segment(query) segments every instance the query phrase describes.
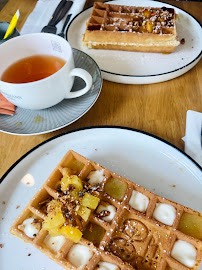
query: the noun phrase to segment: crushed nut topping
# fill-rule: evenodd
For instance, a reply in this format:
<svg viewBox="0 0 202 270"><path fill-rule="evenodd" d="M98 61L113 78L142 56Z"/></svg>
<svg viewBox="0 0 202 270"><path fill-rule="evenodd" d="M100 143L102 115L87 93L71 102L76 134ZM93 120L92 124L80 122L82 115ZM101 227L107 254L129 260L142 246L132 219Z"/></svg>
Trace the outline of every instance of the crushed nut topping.
<svg viewBox="0 0 202 270"><path fill-rule="evenodd" d="M96 213L96 215L98 218L102 218L110 215L110 211L106 210L104 210L98 213Z"/></svg>

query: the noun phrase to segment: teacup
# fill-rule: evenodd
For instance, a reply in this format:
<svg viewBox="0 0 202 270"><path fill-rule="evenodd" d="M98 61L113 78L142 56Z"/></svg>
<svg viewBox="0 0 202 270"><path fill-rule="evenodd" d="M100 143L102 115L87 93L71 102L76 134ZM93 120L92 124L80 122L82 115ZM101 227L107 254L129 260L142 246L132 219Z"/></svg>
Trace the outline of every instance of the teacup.
<svg viewBox="0 0 202 270"><path fill-rule="evenodd" d="M66 40L56 35L45 33L38 33L36 34L31 34L17 37L6 42L0 46L0 57L1 61L0 70L0 92L12 103L22 108L35 110L48 108L58 103L64 99L75 98L85 94L92 87L92 77L86 70L78 68L74 68L74 61L71 47ZM14 63L24 58L30 57L36 55L51 55L62 59L66 62L64 66L52 75L43 79L26 83L14 83L6 82L1 80L2 74ZM86 85L83 89L77 91L71 92L75 75L81 78L85 81Z"/></svg>

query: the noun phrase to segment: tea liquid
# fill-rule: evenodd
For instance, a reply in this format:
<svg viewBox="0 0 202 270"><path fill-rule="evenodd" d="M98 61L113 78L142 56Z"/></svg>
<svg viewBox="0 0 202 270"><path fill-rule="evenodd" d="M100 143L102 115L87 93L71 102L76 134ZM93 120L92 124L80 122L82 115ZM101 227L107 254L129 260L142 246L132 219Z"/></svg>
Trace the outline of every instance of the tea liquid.
<svg viewBox="0 0 202 270"><path fill-rule="evenodd" d="M27 83L37 81L48 77L55 73L59 70L65 65L66 61L58 57L53 56L49 55L35 55L33 56L21 59L18 61L9 66L3 73L1 77L1 80L5 82L12 83Z"/></svg>

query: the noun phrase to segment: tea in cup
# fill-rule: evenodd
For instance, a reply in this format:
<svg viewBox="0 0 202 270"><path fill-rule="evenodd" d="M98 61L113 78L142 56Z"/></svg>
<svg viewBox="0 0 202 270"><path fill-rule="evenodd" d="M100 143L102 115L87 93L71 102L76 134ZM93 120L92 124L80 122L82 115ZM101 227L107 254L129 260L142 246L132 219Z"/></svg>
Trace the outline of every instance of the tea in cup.
<svg viewBox="0 0 202 270"><path fill-rule="evenodd" d="M12 103L22 108L35 110L40 109L44 109L55 105L66 98L76 98L88 92L92 85L92 77L86 70L78 68L74 68L74 61L71 47L66 40L56 35L45 33L41 33L37 34L31 34L17 37L8 41L0 46L0 57L1 61L0 70L0 92ZM75 75L81 78L85 81L86 85L83 89L77 91L71 92Z"/></svg>

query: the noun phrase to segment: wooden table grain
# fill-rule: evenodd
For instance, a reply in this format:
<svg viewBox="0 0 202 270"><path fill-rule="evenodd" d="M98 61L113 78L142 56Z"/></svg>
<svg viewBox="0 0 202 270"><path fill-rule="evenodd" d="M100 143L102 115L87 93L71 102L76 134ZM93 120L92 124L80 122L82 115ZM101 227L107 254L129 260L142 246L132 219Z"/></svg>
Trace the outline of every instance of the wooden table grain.
<svg viewBox="0 0 202 270"><path fill-rule="evenodd" d="M156 84L146 85L127 85L104 81L102 90L99 98L93 107L84 116L74 123L64 128L57 131L42 135L30 136L19 136L0 133L0 177L8 170L10 166L24 154L38 144L58 134L83 127L101 125L113 125L124 126L139 129L151 133L168 141L183 150L184 145L181 139L185 134L186 116L187 109L202 112L202 60L195 67L185 74L175 79L169 81ZM37 0L9 0L8 2L0 12L0 21L10 21L16 10L19 9L21 13L17 26L20 31L27 18L34 8L36 4ZM182 8L190 13L198 19L202 23L201 13L202 3L198 2L170 1L164 1ZM91 6L94 0L87 0L85 7Z"/></svg>

